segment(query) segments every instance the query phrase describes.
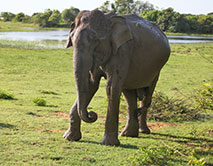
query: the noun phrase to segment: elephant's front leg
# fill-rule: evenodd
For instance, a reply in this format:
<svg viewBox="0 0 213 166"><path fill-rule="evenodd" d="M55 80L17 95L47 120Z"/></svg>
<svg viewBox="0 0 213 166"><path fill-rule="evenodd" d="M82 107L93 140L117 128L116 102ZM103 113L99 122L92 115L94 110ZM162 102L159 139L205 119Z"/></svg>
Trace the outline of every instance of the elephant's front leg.
<svg viewBox="0 0 213 166"><path fill-rule="evenodd" d="M70 111L70 124L69 129L65 132L64 137L66 139L70 141L77 141L81 139L81 134L80 130L81 120L78 114L77 109L77 98L76 100L72 107Z"/></svg>
<svg viewBox="0 0 213 166"><path fill-rule="evenodd" d="M70 124L69 129L65 132L64 137L66 139L70 141L77 141L81 139L81 131L80 133L81 120L78 114L77 106L78 100L77 98L71 109L70 114ZM94 95L98 89L100 81L101 76L100 76L98 77L97 77L94 83L91 83L90 88L90 90L88 98L89 98L88 103L88 105Z"/></svg>
<svg viewBox="0 0 213 166"><path fill-rule="evenodd" d="M118 131L119 113L119 106L120 102L121 88L117 83L116 87L115 85L111 85L110 81L108 81L107 90L106 88L108 99L108 109L107 116L105 124L105 134L103 139L101 142L101 144L108 145L119 145L120 143L118 139Z"/></svg>

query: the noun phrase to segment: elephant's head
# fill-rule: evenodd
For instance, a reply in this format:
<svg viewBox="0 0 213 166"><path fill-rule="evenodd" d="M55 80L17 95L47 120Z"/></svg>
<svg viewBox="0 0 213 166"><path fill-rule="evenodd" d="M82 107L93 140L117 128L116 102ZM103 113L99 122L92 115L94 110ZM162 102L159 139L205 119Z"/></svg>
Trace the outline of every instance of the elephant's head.
<svg viewBox="0 0 213 166"><path fill-rule="evenodd" d="M119 47L127 41L131 39L131 34L124 18L110 14L104 14L98 10L90 11L81 11L77 16L74 23L72 24L69 36L67 43L67 48L73 46L74 51L74 55L73 59L74 63L74 70L78 99L78 113L80 117L83 121L91 123L97 120L97 114L93 112L88 112L87 109L90 100L89 97L89 89L92 84L92 80L95 68L97 68L93 66L98 66L102 65L107 62L111 55L116 53Z"/></svg>

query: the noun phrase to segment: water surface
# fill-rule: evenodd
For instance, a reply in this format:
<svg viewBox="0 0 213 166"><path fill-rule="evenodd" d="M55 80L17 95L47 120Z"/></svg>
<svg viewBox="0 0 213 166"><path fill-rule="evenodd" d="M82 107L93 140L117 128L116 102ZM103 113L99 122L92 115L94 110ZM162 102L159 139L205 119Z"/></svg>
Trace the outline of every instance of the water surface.
<svg viewBox="0 0 213 166"><path fill-rule="evenodd" d="M50 31L31 32L0 32L0 40L19 41L27 41L40 42L42 43L44 41L55 41L57 44L53 47L62 48L64 47L64 41L67 40L69 32L69 30L52 30ZM183 36L167 35L168 38L170 43L194 43L213 42L213 37L192 36Z"/></svg>

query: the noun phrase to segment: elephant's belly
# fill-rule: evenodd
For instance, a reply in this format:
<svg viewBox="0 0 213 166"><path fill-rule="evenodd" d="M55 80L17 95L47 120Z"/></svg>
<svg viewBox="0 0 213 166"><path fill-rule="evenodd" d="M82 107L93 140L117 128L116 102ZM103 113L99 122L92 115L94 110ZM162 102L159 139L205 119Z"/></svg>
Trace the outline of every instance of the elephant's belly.
<svg viewBox="0 0 213 166"><path fill-rule="evenodd" d="M154 60L152 59L146 59L142 58L144 59L138 59L134 61L132 61L129 67L127 75L123 85L124 90L125 89L136 89L145 87L149 87L152 83L155 78L157 77L160 72L161 68L162 68L166 61L164 58L160 59L158 59L158 58Z"/></svg>
<svg viewBox="0 0 213 166"><path fill-rule="evenodd" d="M126 78L123 85L123 88L128 89L136 89L150 86L155 78L159 75L160 71L164 65L167 61L169 56L169 51L168 46L163 43L157 44L156 42L154 46L151 46L147 44L147 43L143 43L140 47L140 44L137 48L133 49L135 50L131 56ZM154 39L153 42L154 44Z"/></svg>
<svg viewBox="0 0 213 166"><path fill-rule="evenodd" d="M128 74L125 80L123 85L123 89L137 89L145 87L149 87L152 83L154 79L159 73L159 72L146 73L142 72L138 72L132 73L132 72Z"/></svg>

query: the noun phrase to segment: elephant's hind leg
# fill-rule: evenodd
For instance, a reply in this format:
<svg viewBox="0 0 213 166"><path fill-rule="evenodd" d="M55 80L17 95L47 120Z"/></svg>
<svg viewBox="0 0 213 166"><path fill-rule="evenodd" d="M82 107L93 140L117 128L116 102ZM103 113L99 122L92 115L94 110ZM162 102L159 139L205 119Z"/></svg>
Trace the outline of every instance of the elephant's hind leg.
<svg viewBox="0 0 213 166"><path fill-rule="evenodd" d="M142 95L144 96L141 102L140 103L140 108L139 110L141 114L140 114L138 118L139 120L139 132L147 134L150 134L150 130L147 125L147 112L149 107L150 107L152 99L152 96L158 80L159 75L157 75L153 81L150 87L144 88L143 93Z"/></svg>
<svg viewBox="0 0 213 166"><path fill-rule="evenodd" d="M137 94L136 90L124 90L123 93L126 99L127 103L128 115L128 119L126 125L124 129L120 135L122 136L137 137L138 137L139 131L138 117L137 104Z"/></svg>
<svg viewBox="0 0 213 166"><path fill-rule="evenodd" d="M78 114L77 109L77 98L76 100L72 107L70 111L70 124L69 129L65 132L64 137L66 139L70 141L77 141L81 139L81 131L80 133L81 120Z"/></svg>

